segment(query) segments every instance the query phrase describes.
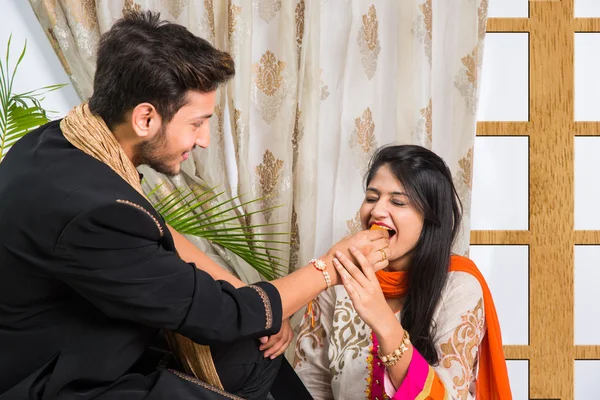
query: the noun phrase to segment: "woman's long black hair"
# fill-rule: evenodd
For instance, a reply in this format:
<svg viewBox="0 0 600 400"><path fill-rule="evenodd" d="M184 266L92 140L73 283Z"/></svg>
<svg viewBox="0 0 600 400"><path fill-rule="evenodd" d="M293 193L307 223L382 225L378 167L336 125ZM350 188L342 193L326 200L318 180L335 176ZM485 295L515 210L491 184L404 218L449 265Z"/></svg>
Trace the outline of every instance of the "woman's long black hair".
<svg viewBox="0 0 600 400"><path fill-rule="evenodd" d="M440 300L447 278L452 246L460 227L462 212L462 206L453 183L451 172L444 161L433 152L423 147L414 145L395 145L380 148L372 158L366 178L366 187L381 167L387 166L392 174L400 181L409 197L412 205L424 217L423 230L411 254L408 272L409 286L407 297L403 308L401 322L403 327L409 332L413 345L431 366L438 364L438 355L434 346L435 325L433 319L433 314Z"/></svg>

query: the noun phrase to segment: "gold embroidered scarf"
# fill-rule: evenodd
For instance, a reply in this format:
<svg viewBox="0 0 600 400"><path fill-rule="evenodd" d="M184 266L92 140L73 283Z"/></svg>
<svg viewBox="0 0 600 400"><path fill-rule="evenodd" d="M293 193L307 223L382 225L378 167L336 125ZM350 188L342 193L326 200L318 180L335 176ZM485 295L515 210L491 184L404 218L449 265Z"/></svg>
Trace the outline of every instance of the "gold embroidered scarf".
<svg viewBox="0 0 600 400"><path fill-rule="evenodd" d="M145 197L141 185L138 172L102 118L92 113L89 108L88 104L85 102L73 108L61 122L60 127L65 138L75 147L107 165L138 192ZM185 337L172 332L167 332L167 339L172 349L185 369L199 379L222 390L223 388L214 365L209 347L200 345Z"/></svg>

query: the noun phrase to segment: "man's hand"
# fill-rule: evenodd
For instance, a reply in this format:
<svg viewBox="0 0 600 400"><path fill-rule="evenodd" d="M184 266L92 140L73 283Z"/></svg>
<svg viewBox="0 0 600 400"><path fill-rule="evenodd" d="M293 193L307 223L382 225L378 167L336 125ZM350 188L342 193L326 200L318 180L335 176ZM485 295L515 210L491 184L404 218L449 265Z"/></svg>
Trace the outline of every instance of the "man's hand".
<svg viewBox="0 0 600 400"><path fill-rule="evenodd" d="M276 334L269 337L264 337L260 338L261 344L259 348L260 351L265 351L264 356L265 358L269 357L273 359L284 353L287 348L291 342L293 338L293 332L288 318L282 322L281 330Z"/></svg>

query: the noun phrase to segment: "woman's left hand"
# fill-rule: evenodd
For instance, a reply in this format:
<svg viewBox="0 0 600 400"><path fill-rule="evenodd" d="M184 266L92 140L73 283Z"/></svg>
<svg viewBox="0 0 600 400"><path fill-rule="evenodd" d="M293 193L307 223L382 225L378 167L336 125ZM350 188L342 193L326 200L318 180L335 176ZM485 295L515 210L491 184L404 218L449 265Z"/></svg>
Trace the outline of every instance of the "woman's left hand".
<svg viewBox="0 0 600 400"><path fill-rule="evenodd" d="M387 303L380 286L372 265L361 252L354 248L350 248L351 255L357 260L361 267L362 271L348 258L342 252L336 252L336 259L334 259L334 264L342 280L343 285L348 293L356 311L363 320L377 334L385 327L391 324L398 324L399 322L390 307Z"/></svg>

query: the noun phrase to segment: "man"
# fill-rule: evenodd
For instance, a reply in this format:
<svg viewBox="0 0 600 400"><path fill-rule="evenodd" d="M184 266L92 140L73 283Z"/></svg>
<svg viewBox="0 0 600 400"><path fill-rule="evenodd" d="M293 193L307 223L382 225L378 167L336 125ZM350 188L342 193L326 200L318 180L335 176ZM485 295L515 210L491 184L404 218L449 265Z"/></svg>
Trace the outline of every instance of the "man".
<svg viewBox="0 0 600 400"><path fill-rule="evenodd" d="M362 232L338 242L324 257L279 280L244 286L169 227L143 196L136 167L144 163L163 173L174 176L195 146L209 146L209 119L214 112L216 88L234 75L233 59L179 25L161 22L157 13L133 13L118 22L100 39L93 95L89 101L73 109L64 120L49 123L24 137L11 149L0 167L0 399L180 399L265 398L277 375L281 359L264 358L256 339L277 334L283 320L339 279L332 264L336 250L348 254L349 246L360 248L379 269L385 267L389 256L388 237L384 231ZM183 373L183 369L169 358L169 352L161 340L160 330L168 330L210 347L224 392Z"/></svg>

